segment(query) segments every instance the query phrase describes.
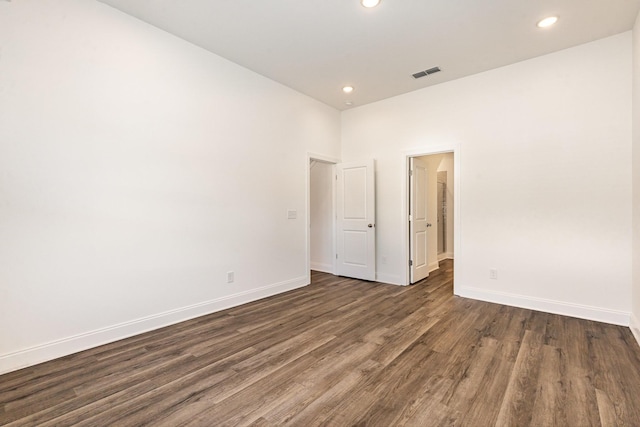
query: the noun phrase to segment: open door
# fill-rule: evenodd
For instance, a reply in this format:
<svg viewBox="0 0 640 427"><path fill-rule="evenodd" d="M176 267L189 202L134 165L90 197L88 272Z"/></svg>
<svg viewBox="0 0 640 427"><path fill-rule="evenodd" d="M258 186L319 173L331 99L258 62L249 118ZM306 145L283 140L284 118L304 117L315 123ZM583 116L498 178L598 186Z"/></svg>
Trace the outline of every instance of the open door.
<svg viewBox="0 0 640 427"><path fill-rule="evenodd" d="M428 184L427 163L418 158L410 158L410 214L409 218L410 240L410 265L411 277L410 282L414 283L425 278L429 275L427 250L428 246L427 230L432 225L427 221L428 189Z"/></svg>
<svg viewBox="0 0 640 427"><path fill-rule="evenodd" d="M373 281L375 277L375 202L374 163L372 159L367 161L337 164L337 275Z"/></svg>

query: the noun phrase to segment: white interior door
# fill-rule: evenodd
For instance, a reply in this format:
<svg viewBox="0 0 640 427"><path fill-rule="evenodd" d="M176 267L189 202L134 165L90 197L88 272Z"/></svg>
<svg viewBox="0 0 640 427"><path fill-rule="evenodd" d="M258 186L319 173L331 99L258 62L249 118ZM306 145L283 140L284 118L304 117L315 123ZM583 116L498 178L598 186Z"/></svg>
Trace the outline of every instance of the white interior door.
<svg viewBox="0 0 640 427"><path fill-rule="evenodd" d="M338 164L337 169L337 275L356 278L375 281L375 204L374 163L372 159L367 161Z"/></svg>
<svg viewBox="0 0 640 427"><path fill-rule="evenodd" d="M428 265L428 256L427 252L428 244L428 230L431 225L428 221L428 182L427 163L418 158L410 158L410 215L409 219L410 225L410 257L411 283L414 283L429 276Z"/></svg>

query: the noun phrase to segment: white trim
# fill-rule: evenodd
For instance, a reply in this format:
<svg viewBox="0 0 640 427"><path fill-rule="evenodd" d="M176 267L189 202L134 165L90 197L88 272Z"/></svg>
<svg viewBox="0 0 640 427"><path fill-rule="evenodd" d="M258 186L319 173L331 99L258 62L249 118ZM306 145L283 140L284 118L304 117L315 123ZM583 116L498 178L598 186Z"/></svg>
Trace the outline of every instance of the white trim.
<svg viewBox="0 0 640 427"><path fill-rule="evenodd" d="M333 251L332 258L332 269L331 273L335 275L337 271L337 205L337 179L332 179L332 235L331 235ZM332 176L337 177L337 164L340 162L335 162L332 167Z"/></svg>
<svg viewBox="0 0 640 427"><path fill-rule="evenodd" d="M495 291L491 291L468 287L460 286L455 294L462 297L528 309L578 318L625 326L629 326L630 318L630 313L622 311L613 310L597 307L527 296Z"/></svg>
<svg viewBox="0 0 640 427"><path fill-rule="evenodd" d="M307 156L308 160L314 159L322 162L334 164L339 163L342 161L338 158L333 157L315 153L307 152Z"/></svg>
<svg viewBox="0 0 640 427"><path fill-rule="evenodd" d="M310 283L305 276L294 279L207 301L106 327L6 354L0 355L0 374L9 372L51 360L116 341L191 319L240 305L305 286Z"/></svg>
<svg viewBox="0 0 640 427"><path fill-rule="evenodd" d="M446 144L448 145L430 146L402 151L402 161L404 164L404 170L402 178L401 199L401 207L400 212L401 216L402 232L401 236L402 242L403 259L406 267L404 277L400 284L409 285L410 283L411 273L409 265L410 254L409 245L409 226L408 221L409 209L408 202L409 180L409 158L436 154L453 153L454 157L454 243L455 252L458 254L458 259L454 266L454 279L453 288L455 294L457 288L456 283L459 276L461 261L459 254L461 254L462 229L461 224L461 205L460 201L461 197L461 148L460 144Z"/></svg>
<svg viewBox="0 0 640 427"><path fill-rule="evenodd" d="M403 153L406 157L418 157L428 155L443 154L453 152L460 147L456 144L443 144L445 145L433 146L427 146L423 147L404 150Z"/></svg>
<svg viewBox="0 0 640 427"><path fill-rule="evenodd" d="M454 253L449 252L445 252L438 255L438 261L440 262L447 259L454 259L453 254Z"/></svg>
<svg viewBox="0 0 640 427"><path fill-rule="evenodd" d="M328 264L315 262L311 261L310 266L311 270L334 274L333 273L333 264Z"/></svg>
<svg viewBox="0 0 640 427"><path fill-rule="evenodd" d="M630 329L639 345L640 345L640 320L636 317L634 313L631 313L630 320Z"/></svg>

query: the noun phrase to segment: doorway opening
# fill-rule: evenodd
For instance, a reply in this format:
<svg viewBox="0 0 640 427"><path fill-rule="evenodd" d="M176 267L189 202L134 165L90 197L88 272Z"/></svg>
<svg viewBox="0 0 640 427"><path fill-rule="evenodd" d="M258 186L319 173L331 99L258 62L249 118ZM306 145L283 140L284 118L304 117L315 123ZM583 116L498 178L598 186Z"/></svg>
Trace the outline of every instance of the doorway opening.
<svg viewBox="0 0 640 427"><path fill-rule="evenodd" d="M312 270L337 275L371 281L376 279L375 260L375 175L373 159L343 163L339 160L308 153L307 178L307 268L309 281Z"/></svg>
<svg viewBox="0 0 640 427"><path fill-rule="evenodd" d="M335 205L336 193L335 177L337 160L317 155L308 155L308 233L308 271L316 271L335 274L336 245L335 238Z"/></svg>
<svg viewBox="0 0 640 427"><path fill-rule="evenodd" d="M459 237L456 232L459 192L459 159L456 153L456 146L447 149L433 150L419 150L407 155L407 182L405 196L406 222L407 284L413 284L425 279L442 268L449 270L453 268L454 250L458 249Z"/></svg>

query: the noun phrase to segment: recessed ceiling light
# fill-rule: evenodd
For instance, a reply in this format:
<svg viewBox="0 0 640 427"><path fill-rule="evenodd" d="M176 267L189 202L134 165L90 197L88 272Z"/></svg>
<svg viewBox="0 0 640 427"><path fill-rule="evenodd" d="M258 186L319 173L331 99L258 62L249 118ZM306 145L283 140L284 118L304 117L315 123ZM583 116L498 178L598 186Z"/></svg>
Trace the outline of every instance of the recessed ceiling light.
<svg viewBox="0 0 640 427"><path fill-rule="evenodd" d="M362 7L363 6L367 8L372 8L376 6L380 3L380 0L361 0Z"/></svg>
<svg viewBox="0 0 640 427"><path fill-rule="evenodd" d="M353 92L354 88L351 86L346 86L342 88L343 92L345 93L349 93Z"/></svg>
<svg viewBox="0 0 640 427"><path fill-rule="evenodd" d="M353 104L353 102L351 101L345 101L345 105L348 106L352 106Z"/></svg>
<svg viewBox="0 0 640 427"><path fill-rule="evenodd" d="M537 26L541 28L548 27L554 24L558 21L558 17L554 16L550 16L541 20L537 23Z"/></svg>

